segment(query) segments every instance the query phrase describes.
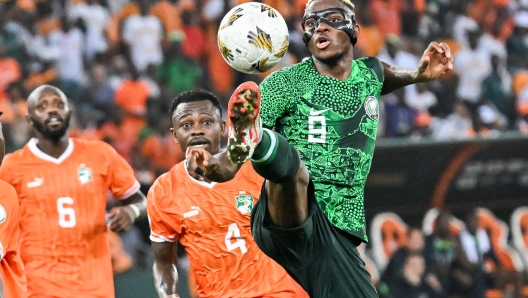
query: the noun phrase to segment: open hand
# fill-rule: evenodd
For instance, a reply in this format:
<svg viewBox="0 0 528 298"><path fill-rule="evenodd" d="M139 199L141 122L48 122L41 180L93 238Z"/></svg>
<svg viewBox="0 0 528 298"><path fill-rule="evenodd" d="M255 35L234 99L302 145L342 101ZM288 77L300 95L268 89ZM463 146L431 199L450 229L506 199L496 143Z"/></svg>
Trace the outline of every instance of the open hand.
<svg viewBox="0 0 528 298"><path fill-rule="evenodd" d="M440 75L445 73L453 69L453 57L451 53L450 48L444 43L440 43L432 42L425 51L419 63L418 68L418 80L423 82L430 81L437 79Z"/></svg>

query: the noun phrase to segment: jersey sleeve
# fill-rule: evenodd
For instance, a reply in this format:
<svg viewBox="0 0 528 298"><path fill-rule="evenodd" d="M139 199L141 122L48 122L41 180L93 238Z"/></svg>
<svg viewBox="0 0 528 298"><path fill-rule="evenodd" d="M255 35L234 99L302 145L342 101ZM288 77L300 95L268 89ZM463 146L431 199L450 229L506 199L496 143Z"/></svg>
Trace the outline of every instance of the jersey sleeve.
<svg viewBox="0 0 528 298"><path fill-rule="evenodd" d="M286 92L287 80L280 72L274 72L267 77L260 85L261 95L261 109L260 113L264 126L271 128L276 126L277 119L282 118L288 105L289 99L288 93Z"/></svg>
<svg viewBox="0 0 528 298"><path fill-rule="evenodd" d="M6 255L10 248L10 243L18 242L18 239L13 241L12 237L18 225L18 215L19 211L18 198L15 189L9 184L0 180L0 260Z"/></svg>
<svg viewBox="0 0 528 298"><path fill-rule="evenodd" d="M366 87L369 88L369 95L374 95L377 99L380 96L384 81L384 70L383 65L379 59L375 57L366 57L361 59L367 68L372 70L375 73L372 75L374 78L374 80L370 80L370 82L379 82L376 84L370 84Z"/></svg>
<svg viewBox="0 0 528 298"><path fill-rule="evenodd" d="M170 218L164 205L170 198L165 192L159 178L150 189L147 196L147 213L151 232L150 235L150 240L154 242L173 242L177 241L179 235L175 230L175 226L171 224Z"/></svg>
<svg viewBox="0 0 528 298"><path fill-rule="evenodd" d="M13 178L12 173L13 175L15 171L11 170L10 169L12 154L7 154L4 158L4 159L1 166L0 167L0 180L2 180L10 184L13 184Z"/></svg>
<svg viewBox="0 0 528 298"><path fill-rule="evenodd" d="M108 177L110 184L109 186L110 190L115 197L122 200L127 198L139 191L140 187L139 183L134 176L134 172L132 168L109 144L103 143L106 148L107 153L110 159L109 167L108 172Z"/></svg>

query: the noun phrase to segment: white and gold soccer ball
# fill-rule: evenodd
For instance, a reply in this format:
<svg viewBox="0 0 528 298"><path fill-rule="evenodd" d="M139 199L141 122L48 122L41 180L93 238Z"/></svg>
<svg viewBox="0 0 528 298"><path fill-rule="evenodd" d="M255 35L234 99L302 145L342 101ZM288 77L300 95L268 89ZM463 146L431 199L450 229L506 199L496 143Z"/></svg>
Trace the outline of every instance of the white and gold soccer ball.
<svg viewBox="0 0 528 298"><path fill-rule="evenodd" d="M253 2L241 4L231 9L224 17L220 25L218 32L218 43L219 49L226 62L233 68L238 71L246 73L256 73L265 72L277 65L287 52L289 43L289 35L287 26L283 18L277 10L265 4Z"/></svg>

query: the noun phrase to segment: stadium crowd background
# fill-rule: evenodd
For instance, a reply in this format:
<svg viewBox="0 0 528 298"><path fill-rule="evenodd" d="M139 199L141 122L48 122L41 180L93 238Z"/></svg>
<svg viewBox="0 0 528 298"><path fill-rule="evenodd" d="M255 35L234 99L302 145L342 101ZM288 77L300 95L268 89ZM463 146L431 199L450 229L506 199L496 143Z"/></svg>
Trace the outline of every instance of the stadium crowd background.
<svg viewBox="0 0 528 298"><path fill-rule="evenodd" d="M204 88L219 94L225 107L231 93L239 83L249 80L259 82L268 74L248 75L233 71L223 60L216 43L216 32L221 19L230 8L245 1L239 0L10 0L0 2L0 107L8 153L24 146L31 137L25 118L27 112L26 97L31 90L44 83L55 85L64 91L75 107L70 136L103 140L112 145L133 167L145 193L157 177L182 159L183 155L171 138L168 105L175 94L195 88ZM454 56L455 70L430 83L411 86L383 97L380 102L379 138L441 139L493 138L505 130L528 135L528 0L356 0L356 18L362 29L354 57L375 56L388 63L415 69L426 45L433 40L447 42ZM306 0L264 0L282 14L290 30L290 50L278 67L290 65L310 56L302 41L301 21ZM137 223L135 228L114 242L125 249L116 262L117 272L124 271L132 265L149 269L148 222Z"/></svg>

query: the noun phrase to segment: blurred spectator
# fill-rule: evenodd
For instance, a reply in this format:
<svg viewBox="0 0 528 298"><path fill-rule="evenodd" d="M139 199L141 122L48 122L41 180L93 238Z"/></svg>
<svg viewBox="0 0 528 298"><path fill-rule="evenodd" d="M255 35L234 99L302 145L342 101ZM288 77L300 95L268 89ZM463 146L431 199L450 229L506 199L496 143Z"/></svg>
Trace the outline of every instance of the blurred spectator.
<svg viewBox="0 0 528 298"><path fill-rule="evenodd" d="M11 83L20 79L21 77L21 71L20 66L16 60L6 55L8 50L7 45L3 43L0 43L0 101L4 101L7 100L7 95L5 92L7 86Z"/></svg>
<svg viewBox="0 0 528 298"><path fill-rule="evenodd" d="M50 33L49 39L49 43L56 47L59 54L56 60L57 75L62 81L71 82L79 85L82 79L84 70L83 59L83 51L85 46L82 33L80 29L76 27L74 27L70 20L63 18L61 21L61 28Z"/></svg>
<svg viewBox="0 0 528 298"><path fill-rule="evenodd" d="M159 19L149 13L150 3L146 0L140 0L139 2L140 14L131 15L127 20L126 18L123 29L123 40L126 42L130 49L130 57L132 62L139 72L145 71L149 64L153 64L157 65L161 63L163 58L161 44L163 37L163 27Z"/></svg>
<svg viewBox="0 0 528 298"><path fill-rule="evenodd" d="M401 28L402 24L401 17L401 13L404 7L403 1L399 0L372 0L370 3L370 13L372 16L374 21L384 36L390 34L394 34L398 36L401 34Z"/></svg>
<svg viewBox="0 0 528 298"><path fill-rule="evenodd" d="M181 34L182 30L182 21L180 15L180 11L178 11L177 5L174 1L162 0L154 0L155 3L150 10L150 14L154 16L160 20L163 26L165 34L165 38L171 35L176 34Z"/></svg>
<svg viewBox="0 0 528 298"><path fill-rule="evenodd" d="M518 298L523 297L522 292L522 288L523 278L522 273L508 270L503 267L491 246L490 239L486 231L479 228L477 210L473 210L467 214L465 221L466 229L461 232L459 236L461 246L464 252L458 261L459 265L456 270L461 272L459 274L466 275L468 284L458 284L455 291L464 297L472 297L485 298L486 289L497 288L505 290L508 284L513 285L513 297Z"/></svg>
<svg viewBox="0 0 528 298"><path fill-rule="evenodd" d="M477 130L475 131L479 136L486 137L497 137L501 131L505 130L507 125L507 121L505 117L501 115L501 114L492 103L485 102L477 108L478 120Z"/></svg>
<svg viewBox="0 0 528 298"><path fill-rule="evenodd" d="M496 55L491 55L491 64L492 72L482 81L482 94L483 100L492 103L497 110L501 113L502 117L507 118L509 123L513 123L515 117L513 113L513 103L511 77L504 68L500 68L500 58Z"/></svg>
<svg viewBox="0 0 528 298"><path fill-rule="evenodd" d="M125 57L121 55L118 55L113 58L110 69L110 76L108 80L109 85L115 90L120 86L123 80L130 78L130 67Z"/></svg>
<svg viewBox="0 0 528 298"><path fill-rule="evenodd" d="M457 102L454 107L454 112L444 119L436 119L433 129L433 136L438 139L457 139L455 140L465 139L469 137L473 128L472 120L469 114L465 105L461 102Z"/></svg>
<svg viewBox="0 0 528 298"><path fill-rule="evenodd" d="M408 105L412 108L416 109L420 112L428 112L431 108L437 104L437 99L433 92L429 92L427 83L417 83L416 86L416 93L412 94L405 94L405 100Z"/></svg>
<svg viewBox="0 0 528 298"><path fill-rule="evenodd" d="M380 49L384 46L385 40L384 35L373 21L372 17L366 8L359 11L358 21L361 27L360 35L359 35L357 44L354 49L358 48L361 49L363 56L378 56Z"/></svg>
<svg viewBox="0 0 528 298"><path fill-rule="evenodd" d="M100 0L86 0L86 2L80 2L69 7L68 15L71 20L81 19L86 26L85 54L89 61L97 57L99 62L101 62L102 56L108 48L108 44L106 36L106 29L110 21L110 13L107 8L102 6Z"/></svg>
<svg viewBox="0 0 528 298"><path fill-rule="evenodd" d="M515 14L514 20L515 26L512 34L506 42L506 46L508 54L508 65L511 69L516 70L524 68L524 69L528 68L528 59L525 58L528 57L528 11L520 11Z"/></svg>
<svg viewBox="0 0 528 298"><path fill-rule="evenodd" d="M385 284L383 290L380 289L381 298L415 298L434 297L434 292L430 286L424 281L425 261L421 254L416 254L414 253L407 256L404 260L401 272L397 275L395 279L389 283Z"/></svg>
<svg viewBox="0 0 528 298"><path fill-rule="evenodd" d="M517 104L516 109L520 117L517 125L519 130L524 134L528 134L528 70L520 71L516 73L513 79L514 91L517 98Z"/></svg>
<svg viewBox="0 0 528 298"><path fill-rule="evenodd" d="M453 265L459 255L463 253L456 236L449 228L449 223L451 219L451 215L446 212L440 212L437 218L434 230L432 234L426 237L424 251L424 255L426 262L427 274L432 273L438 278L439 284L442 290L436 294L437 297L448 297L452 289L452 285L455 281L452 279L459 278L453 275Z"/></svg>
<svg viewBox="0 0 528 298"><path fill-rule="evenodd" d="M82 104L90 106L104 113L110 113L114 104L114 91L110 85L108 80L107 71L105 66L101 64L97 64L92 67L90 76L84 90L81 95L81 99L80 101Z"/></svg>
<svg viewBox="0 0 528 298"><path fill-rule="evenodd" d="M402 137L409 136L415 131L415 118L417 114L416 110L408 106L404 99L402 90L398 90L398 91L383 97L384 104L385 108L386 122L385 137Z"/></svg>
<svg viewBox="0 0 528 298"><path fill-rule="evenodd" d="M25 57L25 49L23 48L23 44L13 26L8 23L7 15L3 14L0 14L0 43L6 46L7 56L11 57L17 60L19 63L22 62Z"/></svg>
<svg viewBox="0 0 528 298"><path fill-rule="evenodd" d="M176 39L170 40L170 46L165 54L165 59L157 70L157 78L161 85L164 85L168 87L172 93L172 95L176 95L184 91L202 87L204 83L202 79L203 71L201 67L193 60L180 50L181 48L181 37L172 36Z"/></svg>
<svg viewBox="0 0 528 298"><path fill-rule="evenodd" d="M490 60L487 53L478 48L478 42L481 35L479 30L467 31L469 47L463 47L454 57L454 68L459 77L459 83L457 91L457 95L460 100L467 105L470 114L475 120L478 105L481 97L481 85L483 80L489 73L491 69Z"/></svg>
<svg viewBox="0 0 528 298"><path fill-rule="evenodd" d="M140 132L138 136L140 152L149 162L150 167L155 173L156 177L166 172L175 165L184 159L184 154L178 145L174 141L174 137L171 132L172 124L169 117L160 117L161 112L154 107L149 109L149 112L147 124Z"/></svg>
<svg viewBox="0 0 528 298"><path fill-rule="evenodd" d="M187 56L193 59L198 62L202 61L205 56L207 51L206 47L207 43L205 34L200 26L200 17L197 11L192 11L186 10L182 15L182 19L184 24L183 28L184 36L181 47L181 51ZM171 41L177 40L177 38L172 38Z"/></svg>
<svg viewBox="0 0 528 298"><path fill-rule="evenodd" d="M9 152L22 148L26 144L30 137L30 129L25 118L28 112L26 101L28 93L21 82L12 82L6 89L6 93L9 99L6 103L10 106L7 108L0 108L5 113L2 117L4 122L6 149ZM8 114L10 111L11 115Z"/></svg>
<svg viewBox="0 0 528 298"><path fill-rule="evenodd" d="M137 117L142 117L146 115L146 103L150 96L150 91L148 85L144 81L140 80L140 75L136 69L132 68L131 71L131 78L123 80L121 84L117 89L115 93L115 103L125 112L129 115Z"/></svg>
<svg viewBox="0 0 528 298"><path fill-rule="evenodd" d="M404 43L401 38L394 34L390 34L386 36L385 43L385 47L381 49L377 57L382 61L389 64L407 68L410 69L415 69L419 63L419 59L413 54L403 50L402 47ZM409 85L404 88L404 96L413 96L416 92L416 85Z"/></svg>
<svg viewBox="0 0 528 298"><path fill-rule="evenodd" d="M400 248L395 251L390 260L381 278L382 281L393 280L397 277L401 270L404 266L405 260L412 254L422 254L424 246L424 238L423 234L421 230L416 228L410 228L407 233L407 242L405 246Z"/></svg>

